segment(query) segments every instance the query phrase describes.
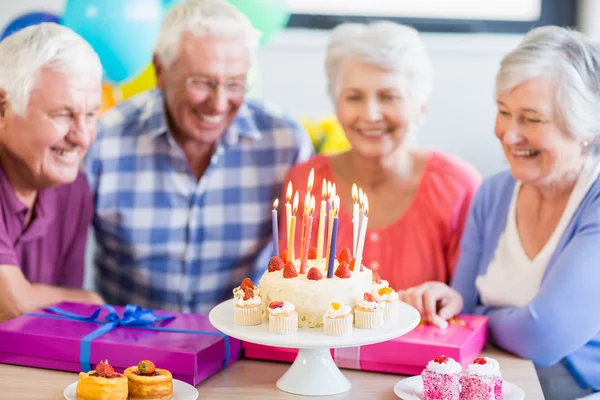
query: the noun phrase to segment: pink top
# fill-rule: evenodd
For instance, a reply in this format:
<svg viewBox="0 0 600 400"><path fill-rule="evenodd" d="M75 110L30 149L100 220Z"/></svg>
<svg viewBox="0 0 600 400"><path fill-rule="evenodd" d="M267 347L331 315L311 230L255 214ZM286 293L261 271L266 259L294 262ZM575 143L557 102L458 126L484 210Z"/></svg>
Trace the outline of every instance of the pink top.
<svg viewBox="0 0 600 400"><path fill-rule="evenodd" d="M405 289L430 280L449 282L458 257L460 240L472 199L481 182L481 177L474 167L452 156L435 151L429 151L422 178L412 201L406 211L393 224L377 229L367 229L363 254L363 264L380 274L382 279L388 280L390 286L397 290ZM320 155L293 168L287 176L280 198L279 216L280 226L280 251L287 248L286 238L285 193L289 180L295 188L305 188L311 168L315 170L315 185L313 191L316 201L310 247L316 247L317 242L322 180L334 181L334 174L329 157ZM339 216L336 255L344 248L352 249L353 237L352 214L353 205L344 204L342 199ZM299 191L300 203L298 208L295 238L295 257L300 259L300 245L302 234L302 210L306 189Z"/></svg>

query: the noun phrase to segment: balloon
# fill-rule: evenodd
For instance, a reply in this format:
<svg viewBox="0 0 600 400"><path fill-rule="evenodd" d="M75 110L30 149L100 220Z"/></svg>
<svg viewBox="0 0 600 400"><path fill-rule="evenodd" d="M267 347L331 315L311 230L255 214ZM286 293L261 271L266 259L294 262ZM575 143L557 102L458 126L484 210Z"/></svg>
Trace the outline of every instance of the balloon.
<svg viewBox="0 0 600 400"><path fill-rule="evenodd" d="M165 9L169 9L170 8L180 1L181 0L162 0L163 5Z"/></svg>
<svg viewBox="0 0 600 400"><path fill-rule="evenodd" d="M103 84L102 87L102 103L100 113L101 114L115 105L116 103L114 96L114 90L111 86L107 84Z"/></svg>
<svg viewBox="0 0 600 400"><path fill-rule="evenodd" d="M38 24L45 22L50 22L59 23L59 17L55 15L47 13L41 12L34 12L32 13L28 13L21 15L10 22L4 30L0 37L0 41L2 40L11 34L16 32L26 27Z"/></svg>
<svg viewBox="0 0 600 400"><path fill-rule="evenodd" d="M285 0L228 0L249 18L255 28L261 31L262 35L260 43L263 45L269 41L272 36L286 26L289 20L290 15L287 9Z"/></svg>
<svg viewBox="0 0 600 400"><path fill-rule="evenodd" d="M163 14L162 0L68 0L61 20L62 24L72 29L89 42L98 54L105 70L105 79L113 83L123 83L140 74L152 59L154 45L159 32Z"/></svg>
<svg viewBox="0 0 600 400"><path fill-rule="evenodd" d="M121 86L121 91L123 99L126 99L144 91L148 90L156 86L156 79L155 72L153 64L150 64L142 73L133 80Z"/></svg>

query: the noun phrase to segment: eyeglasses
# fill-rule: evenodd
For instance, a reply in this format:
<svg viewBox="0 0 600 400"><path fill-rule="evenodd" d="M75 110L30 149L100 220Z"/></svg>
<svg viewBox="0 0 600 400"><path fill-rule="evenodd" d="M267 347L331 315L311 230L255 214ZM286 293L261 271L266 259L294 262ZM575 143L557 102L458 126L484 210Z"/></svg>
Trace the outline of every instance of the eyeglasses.
<svg viewBox="0 0 600 400"><path fill-rule="evenodd" d="M232 95L239 96L244 95L248 90L248 85L245 81L237 80L222 82L218 82L198 77L188 77L185 81L188 89L194 93L205 95L215 90L220 86L224 88L226 92Z"/></svg>

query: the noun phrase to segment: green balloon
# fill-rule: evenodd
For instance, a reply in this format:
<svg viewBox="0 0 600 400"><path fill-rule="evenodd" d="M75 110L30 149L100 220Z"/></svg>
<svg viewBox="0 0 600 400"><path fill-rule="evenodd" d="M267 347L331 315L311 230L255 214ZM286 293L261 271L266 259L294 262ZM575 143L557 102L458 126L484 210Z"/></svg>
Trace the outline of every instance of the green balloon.
<svg viewBox="0 0 600 400"><path fill-rule="evenodd" d="M290 15L288 11L284 0L228 0L250 19L255 28L262 32L260 44L263 45L269 41L271 37L285 27L289 20Z"/></svg>

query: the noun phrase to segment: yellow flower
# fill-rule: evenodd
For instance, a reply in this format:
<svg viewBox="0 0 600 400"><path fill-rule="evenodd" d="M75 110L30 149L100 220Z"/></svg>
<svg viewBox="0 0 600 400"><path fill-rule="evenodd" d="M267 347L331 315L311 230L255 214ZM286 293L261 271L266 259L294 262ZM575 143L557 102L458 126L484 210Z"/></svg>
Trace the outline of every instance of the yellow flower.
<svg viewBox="0 0 600 400"><path fill-rule="evenodd" d="M335 115L331 114L315 122L312 122L306 119L302 119L303 124L310 136L316 152L320 154L332 154L342 152L347 150L350 148L350 144L347 140L344 132Z"/></svg>

